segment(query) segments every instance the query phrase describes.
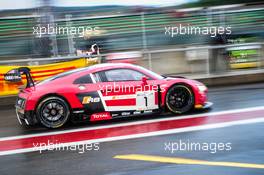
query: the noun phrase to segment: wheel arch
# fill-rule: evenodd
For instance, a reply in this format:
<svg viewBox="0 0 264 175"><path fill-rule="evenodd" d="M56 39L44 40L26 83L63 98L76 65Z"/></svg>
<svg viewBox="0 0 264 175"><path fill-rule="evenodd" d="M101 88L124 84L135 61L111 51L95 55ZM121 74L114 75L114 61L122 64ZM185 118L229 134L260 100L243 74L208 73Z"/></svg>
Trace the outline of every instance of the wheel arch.
<svg viewBox="0 0 264 175"><path fill-rule="evenodd" d="M171 84L167 89L167 90L165 94L165 98L169 89L176 85L182 85L187 87L190 88L191 91L194 96L195 99L195 90L193 86L189 83L183 82L178 82Z"/></svg>
<svg viewBox="0 0 264 175"><path fill-rule="evenodd" d="M177 83L173 83L169 86L164 94L163 101L164 106L167 112L168 108L166 104L166 97L169 90L171 88L176 85L181 85L185 86L189 88L193 95L194 101L194 106L195 105L196 100L196 96L194 87L189 83L185 82L175 82ZM193 105L193 109L194 107Z"/></svg>
<svg viewBox="0 0 264 175"><path fill-rule="evenodd" d="M36 112L39 105L43 100L49 97L58 97L64 100L67 104L70 110L70 113L72 109L70 104L67 99L63 96L59 94L55 93L49 93L47 94L46 94L40 98L38 100L35 107L34 111Z"/></svg>

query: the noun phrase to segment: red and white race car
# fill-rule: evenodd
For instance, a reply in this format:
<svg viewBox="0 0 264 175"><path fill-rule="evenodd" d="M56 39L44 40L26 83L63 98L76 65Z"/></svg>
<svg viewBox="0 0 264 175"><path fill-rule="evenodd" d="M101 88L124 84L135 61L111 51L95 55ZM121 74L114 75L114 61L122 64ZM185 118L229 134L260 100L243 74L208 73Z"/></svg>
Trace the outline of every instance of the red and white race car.
<svg viewBox="0 0 264 175"><path fill-rule="evenodd" d="M6 80L11 81L17 81L21 79L21 74L26 74L28 82L26 88L19 93L16 105L16 111L18 119L21 124L33 125L40 122L43 126L50 128L57 128L63 126L68 120L77 121L91 121L106 120L123 117L169 111L173 113L180 114L185 113L195 108L206 108L211 107L212 103L207 102L207 87L198 81L181 78L166 78L142 67L130 64L122 63L106 63L73 70L52 77L38 83L34 83L30 75L30 70L26 68L21 68L13 70L6 75Z"/></svg>

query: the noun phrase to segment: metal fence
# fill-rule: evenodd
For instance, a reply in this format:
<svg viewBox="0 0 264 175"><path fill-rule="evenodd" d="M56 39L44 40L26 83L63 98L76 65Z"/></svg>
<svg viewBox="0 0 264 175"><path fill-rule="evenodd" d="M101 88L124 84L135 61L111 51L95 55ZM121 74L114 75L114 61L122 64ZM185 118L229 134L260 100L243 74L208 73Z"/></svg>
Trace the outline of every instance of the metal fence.
<svg viewBox="0 0 264 175"><path fill-rule="evenodd" d="M185 12L184 10L174 11L174 10L146 13L137 13L121 15L102 16L92 17L71 17L72 14L67 15L62 18L61 15L54 14L47 17L39 15L35 15L11 17L0 18L0 59L24 58L63 56L72 55L75 49L85 46L88 42L92 42L96 41L104 49L105 53L116 51L135 50L158 48L162 46L163 48L175 46L199 44L209 44L213 38L209 36L192 35L172 37L166 36L164 34L166 26L172 26L180 24L184 24L194 26L231 26L233 35L251 35L263 38L264 20L263 22L264 8L258 8L230 10L219 9L221 10L203 9ZM51 35L47 35L41 38L36 37L33 33L33 28L43 23L43 21L62 27L71 26L71 27L86 26L97 27L101 29L104 33L90 41L76 35L67 35L63 34Z"/></svg>

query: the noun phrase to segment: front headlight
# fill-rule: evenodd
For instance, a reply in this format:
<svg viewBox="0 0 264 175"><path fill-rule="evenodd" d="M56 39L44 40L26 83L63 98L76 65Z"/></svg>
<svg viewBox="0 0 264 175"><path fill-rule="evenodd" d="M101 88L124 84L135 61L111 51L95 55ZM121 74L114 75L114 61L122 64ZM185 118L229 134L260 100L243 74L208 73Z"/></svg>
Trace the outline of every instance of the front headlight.
<svg viewBox="0 0 264 175"><path fill-rule="evenodd" d="M200 92L204 92L207 91L207 87L204 85L197 85L198 88Z"/></svg>

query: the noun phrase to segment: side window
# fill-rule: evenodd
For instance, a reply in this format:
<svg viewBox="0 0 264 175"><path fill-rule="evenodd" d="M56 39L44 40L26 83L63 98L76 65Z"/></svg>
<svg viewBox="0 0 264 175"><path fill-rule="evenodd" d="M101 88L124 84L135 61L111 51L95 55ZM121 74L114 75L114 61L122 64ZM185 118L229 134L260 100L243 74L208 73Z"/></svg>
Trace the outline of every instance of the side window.
<svg viewBox="0 0 264 175"><path fill-rule="evenodd" d="M93 73L95 81L98 82L103 82L101 79L101 77L98 72L94 74Z"/></svg>
<svg viewBox="0 0 264 175"><path fill-rule="evenodd" d="M128 69L115 69L111 70L105 71L105 79L104 81L112 82L123 81L139 81L141 80L143 76L146 76L142 73L134 70Z"/></svg>
<svg viewBox="0 0 264 175"><path fill-rule="evenodd" d="M86 84L93 83L91 78L89 74L84 76L83 76L76 79L73 83L74 84Z"/></svg>

